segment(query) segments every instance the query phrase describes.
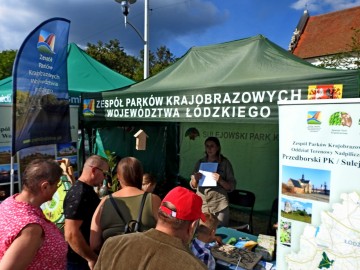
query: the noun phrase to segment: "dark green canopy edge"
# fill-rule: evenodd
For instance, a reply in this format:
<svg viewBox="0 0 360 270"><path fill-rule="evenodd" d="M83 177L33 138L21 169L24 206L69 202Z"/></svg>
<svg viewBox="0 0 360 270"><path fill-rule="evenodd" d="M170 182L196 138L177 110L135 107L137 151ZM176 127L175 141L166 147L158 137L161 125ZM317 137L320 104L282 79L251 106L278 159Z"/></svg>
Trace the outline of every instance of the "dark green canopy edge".
<svg viewBox="0 0 360 270"><path fill-rule="evenodd" d="M277 123L278 119L277 108L277 101L285 99L308 99L308 89L310 85L329 85L338 84L343 86L342 98L352 98L359 97L359 70L340 70L319 68L293 55L261 35L219 44L191 48L184 56L168 68L146 80L121 89L99 93L83 93L84 110L82 119L89 125L96 125L101 121L103 126L105 121L188 122L215 122L219 121L233 123Z"/></svg>

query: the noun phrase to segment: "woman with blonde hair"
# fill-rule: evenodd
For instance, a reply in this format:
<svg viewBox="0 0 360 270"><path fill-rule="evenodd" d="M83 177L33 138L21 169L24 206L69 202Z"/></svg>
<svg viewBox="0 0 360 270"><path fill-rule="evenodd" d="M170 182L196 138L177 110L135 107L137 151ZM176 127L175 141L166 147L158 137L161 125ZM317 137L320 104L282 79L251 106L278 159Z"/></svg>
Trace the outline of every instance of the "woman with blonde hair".
<svg viewBox="0 0 360 270"><path fill-rule="evenodd" d="M117 166L117 176L121 189L108 196L104 197L94 213L91 225L90 246L95 252L99 252L104 241L111 236L122 234L124 233L126 224L131 220L136 220L138 216L142 199L145 193L142 189L143 168L139 160L133 157L126 157L121 159ZM157 219L157 214L161 201L157 195L153 194L149 194L146 197L141 219L140 227L139 231L143 231L155 227ZM117 208L120 212L121 216L117 213ZM110 196L113 196L113 203L111 200Z"/></svg>

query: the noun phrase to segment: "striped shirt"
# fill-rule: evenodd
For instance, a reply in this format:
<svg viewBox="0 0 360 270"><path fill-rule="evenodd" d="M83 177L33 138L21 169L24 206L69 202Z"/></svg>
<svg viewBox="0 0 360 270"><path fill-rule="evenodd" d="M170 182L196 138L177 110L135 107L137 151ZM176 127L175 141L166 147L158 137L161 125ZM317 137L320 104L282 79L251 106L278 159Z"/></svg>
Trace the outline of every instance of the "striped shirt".
<svg viewBox="0 0 360 270"><path fill-rule="evenodd" d="M194 255L202 261L207 266L209 270L215 270L216 263L214 258L209 248L210 247L208 243L205 243L196 238L194 238L191 245L191 249Z"/></svg>

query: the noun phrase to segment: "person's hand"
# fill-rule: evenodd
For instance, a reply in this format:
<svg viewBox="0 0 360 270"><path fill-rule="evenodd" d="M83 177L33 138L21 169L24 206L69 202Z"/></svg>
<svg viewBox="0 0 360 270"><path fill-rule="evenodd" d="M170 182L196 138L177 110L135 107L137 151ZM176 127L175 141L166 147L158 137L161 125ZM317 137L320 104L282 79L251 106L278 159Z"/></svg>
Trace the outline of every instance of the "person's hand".
<svg viewBox="0 0 360 270"><path fill-rule="evenodd" d="M214 180L217 182L219 182L221 178L221 176L217 173L213 173L212 175Z"/></svg>
<svg viewBox="0 0 360 270"><path fill-rule="evenodd" d="M198 172L194 174L194 178L196 182L197 183L198 183L202 176L202 173Z"/></svg>
<svg viewBox="0 0 360 270"><path fill-rule="evenodd" d="M222 237L220 236L215 235L214 237L214 241L216 241L216 243L220 246L222 246L224 244L222 240Z"/></svg>
<svg viewBox="0 0 360 270"><path fill-rule="evenodd" d="M96 260L90 260L88 261L88 265L90 269L91 270L93 270L95 266L96 262Z"/></svg>

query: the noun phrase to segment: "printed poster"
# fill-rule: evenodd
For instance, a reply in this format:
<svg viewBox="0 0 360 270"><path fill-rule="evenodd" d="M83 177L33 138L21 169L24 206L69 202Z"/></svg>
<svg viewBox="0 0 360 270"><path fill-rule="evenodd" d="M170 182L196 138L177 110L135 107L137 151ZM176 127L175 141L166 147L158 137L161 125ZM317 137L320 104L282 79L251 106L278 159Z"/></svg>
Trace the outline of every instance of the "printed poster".
<svg viewBox="0 0 360 270"><path fill-rule="evenodd" d="M26 38L22 44L16 56L13 72L13 94L12 151L13 155L20 150L32 146L43 145L57 143L71 142L70 131L69 98L68 90L67 69L67 50L70 21L62 18L52 18L42 23L33 30Z"/></svg>
<svg viewBox="0 0 360 270"><path fill-rule="evenodd" d="M328 100L324 99L315 101L279 102L279 220L277 236L277 270L290 269L294 270L307 269L330 269L347 270L360 269L360 207L360 108L360 99L350 99Z"/></svg>

